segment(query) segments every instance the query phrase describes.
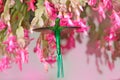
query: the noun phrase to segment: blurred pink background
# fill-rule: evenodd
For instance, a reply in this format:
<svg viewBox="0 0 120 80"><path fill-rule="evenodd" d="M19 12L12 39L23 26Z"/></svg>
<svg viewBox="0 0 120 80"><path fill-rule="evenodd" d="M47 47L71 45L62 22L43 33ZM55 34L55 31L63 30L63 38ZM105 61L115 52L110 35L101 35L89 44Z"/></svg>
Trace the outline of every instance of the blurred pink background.
<svg viewBox="0 0 120 80"><path fill-rule="evenodd" d="M81 44L80 45L77 41L76 44L76 48L71 50L63 57L64 71L65 77L63 78L58 79L57 76L57 65L55 64L53 68L49 67L49 71L47 72L45 71L43 66L39 61L39 60L35 54L33 52L33 50L32 50L35 45L35 40L31 43L29 51L30 51L29 59L29 63L23 65L23 69L22 72L21 72L16 64L13 64L11 69L8 69L3 72L0 72L0 80L120 80L120 59L117 60L115 64L115 68L111 72L108 67L104 65L100 65L100 67L103 72L101 73L98 72L97 69L95 62L95 56L90 56L89 65L87 62L87 57L85 53L86 49L87 38L85 38L84 40L83 38L83 43ZM30 36L33 37L33 36L37 38L38 37L36 33L34 33Z"/></svg>

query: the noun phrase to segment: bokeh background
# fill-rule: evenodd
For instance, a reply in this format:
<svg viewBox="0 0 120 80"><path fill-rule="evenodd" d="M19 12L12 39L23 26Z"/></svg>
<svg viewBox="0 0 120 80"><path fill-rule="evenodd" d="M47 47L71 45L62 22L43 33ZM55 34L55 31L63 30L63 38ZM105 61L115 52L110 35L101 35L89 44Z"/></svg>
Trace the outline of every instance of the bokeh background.
<svg viewBox="0 0 120 80"><path fill-rule="evenodd" d="M49 71L47 72L45 71L43 66L39 61L39 60L33 51L33 47L35 46L36 37L37 38L39 33L35 33L35 32L30 36L34 38L35 38L35 40L31 42L30 46L29 47L29 54L30 52L29 59L29 63L27 64L23 64L23 69L21 72L16 64L12 64L12 68L10 69L5 70L4 72L0 72L0 80L120 80L120 59L117 59L115 63L115 67L111 72L107 66L103 65L101 65L99 66L102 72L103 73L98 72L95 62L95 56L93 55L92 54L89 58L89 64L87 61L86 49L86 45L88 40L87 37L82 40L83 41L80 45L77 41L76 44L76 48L73 49L69 51L68 52L63 58L64 70L65 77L63 78L57 78L57 67L56 63L53 67L54 68L49 67Z"/></svg>

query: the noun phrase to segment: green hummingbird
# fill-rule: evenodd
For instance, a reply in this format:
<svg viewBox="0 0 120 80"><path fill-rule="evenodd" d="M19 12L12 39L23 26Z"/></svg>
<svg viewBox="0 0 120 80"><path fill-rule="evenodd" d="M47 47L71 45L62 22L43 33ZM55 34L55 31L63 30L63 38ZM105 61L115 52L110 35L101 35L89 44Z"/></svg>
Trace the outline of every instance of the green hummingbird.
<svg viewBox="0 0 120 80"><path fill-rule="evenodd" d="M67 29L77 29L81 27L66 27L62 26L62 28L59 23L60 23L60 19L58 18L56 18L55 23L56 24L52 27L48 27L36 28L32 30L37 32L48 31L53 31L56 39L57 55L57 60L58 70L58 74L57 75L59 79L60 75L60 73L63 78L64 76L63 64L62 57L60 44L61 36L60 35L62 30Z"/></svg>

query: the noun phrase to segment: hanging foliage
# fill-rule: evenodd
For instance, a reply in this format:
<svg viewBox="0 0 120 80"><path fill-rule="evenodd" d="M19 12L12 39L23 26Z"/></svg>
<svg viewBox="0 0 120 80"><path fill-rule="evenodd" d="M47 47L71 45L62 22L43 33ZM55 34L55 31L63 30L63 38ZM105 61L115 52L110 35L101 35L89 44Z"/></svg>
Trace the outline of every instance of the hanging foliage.
<svg viewBox="0 0 120 80"><path fill-rule="evenodd" d="M11 68L11 64L14 63L18 64L18 65L21 71L22 69L22 64L28 62L29 51L28 50L28 46L33 39L29 37L29 34L33 34L32 31L40 32L40 34L37 41L35 46L34 51L40 60L45 66L45 69L48 70L48 64L53 65L56 61L58 64L58 77L63 76L64 76L63 67L62 55L63 55L63 57L67 50L69 50L73 48L75 48L75 41L82 42L81 38L86 35L89 39L87 46L86 54L87 56L94 55L96 56L96 64L98 69L101 73L99 66L102 59L100 58L104 57L104 64L108 66L111 71L114 67L114 63L117 58L120 57L120 36L119 38L120 30L120 11L119 13L120 7L120 0L0 0L0 71L3 71L4 69ZM63 41L65 43L59 43Z"/></svg>

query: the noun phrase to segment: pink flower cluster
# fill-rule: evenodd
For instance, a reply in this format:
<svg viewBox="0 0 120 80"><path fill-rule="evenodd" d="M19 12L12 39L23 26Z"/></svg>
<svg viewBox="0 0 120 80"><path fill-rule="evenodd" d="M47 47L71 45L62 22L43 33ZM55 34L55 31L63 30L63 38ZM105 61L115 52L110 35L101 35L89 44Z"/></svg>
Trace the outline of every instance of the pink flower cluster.
<svg viewBox="0 0 120 80"><path fill-rule="evenodd" d="M70 49L75 48L75 41L74 37L74 33L73 30L70 34L69 32L70 35L66 41L66 44L62 45L61 46L62 49Z"/></svg>
<svg viewBox="0 0 120 80"><path fill-rule="evenodd" d="M119 13L114 10L112 10L112 13L110 17L111 24L112 24L108 32L110 33L108 34L110 35L106 36L107 41L113 41L117 40L119 35L117 35L117 31L120 30L120 18Z"/></svg>
<svg viewBox="0 0 120 80"><path fill-rule="evenodd" d="M109 41L113 41L117 39L117 37L114 29L112 28L111 28L106 32L108 32L108 36L105 37L105 40L109 42Z"/></svg>
<svg viewBox="0 0 120 80"><path fill-rule="evenodd" d="M111 10L113 8L112 1L113 0L100 0L99 3L102 4L100 3L104 4L101 6L104 8L108 8L106 9ZM95 6L97 4L97 0L89 0L88 3L90 6Z"/></svg>
<svg viewBox="0 0 120 80"><path fill-rule="evenodd" d="M120 7L117 7L118 9L115 8L116 4L114 6L114 2L116 1L117 3L117 0L88 0L87 5L85 3L85 7L83 7L77 1L71 0L69 4L65 4L61 3L61 1L57 4L52 4L53 0L42 0L44 1L44 5L48 16L44 15L45 17L49 18L49 21L47 21L51 23L47 25L54 26L56 18L60 18L60 24L58 24L62 27L78 27L76 28L78 29L70 31L69 28L67 29L69 30L65 32L69 32L67 35L66 44L62 45L61 43L61 50L66 49L70 49L75 47L75 38L74 33L76 32L82 34L80 33L84 33L86 34L89 29L89 27L87 24L87 20L89 25L89 20L93 17L93 19L92 20L96 20L96 16L97 17L98 23L97 22L98 25L103 23L108 20L108 21L110 25L109 26L102 27L103 30L104 28L106 33L101 35L101 32L100 34L98 29L101 29L102 28L97 28L96 27L96 22L92 21L90 22L90 23L93 22L94 25L95 23L95 29L97 30L93 30L94 31L98 34L95 36L96 41L98 39L98 45L99 49L104 46L105 49L107 44L108 47L111 47L112 42L113 42L119 38L120 38L116 31L120 30L120 12L118 12ZM2 70L10 67L10 63L13 62L19 65L20 70L22 70L22 63L28 62L28 45L32 39L30 39L29 35L29 31L24 28L26 28L26 24L24 27L24 21L29 18L25 17L21 23L24 29L24 37L23 37L19 39L18 38L15 34L14 36L12 31L13 29L11 25L15 25L11 23L13 19L14 15L9 12L9 9L11 12L11 8L8 9L8 12L5 11L5 13L1 14L4 10L5 0L0 0L0 16L2 17L0 20L0 30L1 34L3 30L4 34L4 39L2 45L4 45L4 49L3 52L4 55L0 61L0 71L4 71ZM56 42L55 37L53 33L48 34L44 34L43 32L44 39L42 40L47 42L46 43L47 47L41 47L41 39L39 38L34 49L34 51L39 58L40 60L40 62L44 63L44 64L47 70L47 68L48 64L52 64L56 62L56 55L54 54L56 50ZM36 0L20 0L21 3L25 3L28 7L28 11L32 10L35 13L36 6L35 6L38 1ZM113 69L114 65L113 63L108 61L108 65L111 70ZM100 45L101 41L101 36L102 38L104 37L103 45ZM86 16L82 16L82 12L86 12ZM91 10L92 14L91 12L89 16L89 10ZM4 19L9 17L10 17L9 20ZM100 38L96 38L99 34L100 36ZM110 29L107 29L105 28L107 27ZM22 43L23 42L22 46L20 43ZM85 18L81 18L81 16L83 17ZM91 33L92 30L91 29L90 32ZM91 38L91 34L90 34L90 38ZM63 34L64 32L64 30L63 29ZM45 21L44 18L43 21ZM45 24L47 22L46 20ZM21 41L21 42L18 41L22 40ZM43 53L46 52L46 54ZM85 11L83 10L86 9ZM106 40L106 43L104 43L105 42ZM89 5L89 9L88 7ZM48 51L48 55L47 53ZM12 55L12 59L11 57Z"/></svg>
<svg viewBox="0 0 120 80"><path fill-rule="evenodd" d="M24 36L23 40L25 41L25 45L24 46L20 46L22 45L18 42L18 38L14 35L13 36L12 32L10 32L6 34L7 36L6 40L4 42L3 40L3 45L4 45L6 50L5 51L4 53L6 56L2 58L1 62L0 63L0 67L1 71L4 69L8 68L11 63L10 62L11 60L13 64L14 63L18 64L18 65L21 71L22 69L22 63L27 63L28 61L28 49L27 49L29 42L33 39L30 39L29 34L29 30L28 32L25 28L24 30ZM3 26L4 23L2 22L1 24L4 28L4 24ZM15 56L11 58L11 56L14 55ZM10 56L7 55L12 55ZM6 28L8 29L10 28ZM7 31L9 30L5 30Z"/></svg>
<svg viewBox="0 0 120 80"><path fill-rule="evenodd" d="M100 0L98 3L97 0L89 0L88 4L89 2L89 4L93 9L93 10L98 12L98 20L100 23L104 20L107 18L105 17L109 17L110 19L111 25L109 30L107 31L108 35L108 36L105 37L105 40L108 41L112 41L117 39L116 30L120 29L120 19L119 12L116 12L115 10L115 6L113 5L113 1L111 0ZM108 12L110 13L110 18L109 15L107 16ZM98 7L95 7L96 6Z"/></svg>
<svg viewBox="0 0 120 80"><path fill-rule="evenodd" d="M50 2L47 0L45 0L45 4L44 2L45 6L45 7L49 16L49 17L51 20L55 20L56 18L60 18L60 26L65 27L79 27L79 29L76 29L76 32L80 33L83 32L81 33L86 33L88 30L89 29L87 25L85 20L81 18L74 20L72 19L73 15L73 13L69 12L68 12L63 15L62 13L58 13L58 11L54 4ZM69 49L75 47L75 41L73 36L74 34L74 29L72 33L69 33L73 35L71 36L67 39L67 41L66 45L62 46L61 44L62 48L64 48ZM53 35L54 34L50 35L47 37L48 41L48 43L54 42L55 44L54 40L55 42ZM52 45L55 46L55 45L56 44ZM53 49L55 49L54 47ZM70 43L72 44L69 44Z"/></svg>
<svg viewBox="0 0 120 80"><path fill-rule="evenodd" d="M72 20L73 14L74 13L68 12L64 14L64 15L60 13L58 13L58 11L54 4L53 4L47 0L46 0L44 4L45 4L46 9L50 19L53 20L55 20L57 17L60 18L60 26L65 27L78 27L80 28L75 31L80 33L83 32L81 33L86 33L88 31L88 27L85 20L84 19L80 19L80 18L76 20ZM61 48L64 48L69 49L73 47L75 47L75 41L73 36L70 36L67 40L67 42L65 46L60 45L63 47ZM50 39L50 40L47 40L50 42L51 41L51 38L54 38L52 36L49 38L48 39ZM74 30L72 34L74 35ZM56 41L54 40L52 40L52 41ZM70 43L72 44L69 44Z"/></svg>
<svg viewBox="0 0 120 80"><path fill-rule="evenodd" d="M97 0L89 0L88 3L90 6L94 6L97 2Z"/></svg>
<svg viewBox="0 0 120 80"><path fill-rule="evenodd" d="M20 70L22 70L22 63L28 63L28 52L27 48L21 48L17 49L17 50L15 62L19 65Z"/></svg>
<svg viewBox="0 0 120 80"><path fill-rule="evenodd" d="M3 42L4 45L5 43L7 54L8 52L11 56L12 54L15 55L15 58L14 62L18 64L20 68L21 71L22 69L22 63L28 62L28 52L27 47L21 47L20 44L19 45L16 38L17 37L13 35L9 35L6 41Z"/></svg>
<svg viewBox="0 0 120 80"><path fill-rule="evenodd" d="M112 0L100 0L98 4L97 5L97 0L89 0L88 4L93 8L93 10L97 11L98 13L98 21L101 22L106 19L106 12L112 10L113 9ZM97 7L94 6L98 5L97 6Z"/></svg>
<svg viewBox="0 0 120 80"><path fill-rule="evenodd" d="M60 26L65 27L78 27L80 28L76 30L76 32L80 32L80 33L82 32L83 33L87 31L88 30L88 26L86 25L86 21L84 19L72 20L73 15L71 14L73 13L69 12L63 15L63 14L58 13L58 11L54 4L50 2L47 0L45 0L45 3L44 3L46 10L48 14L48 17L53 21L55 21L56 18L60 18ZM40 43L41 45L40 37L38 40L36 44L36 48L35 46L34 51L36 53L40 60L40 62L44 63L45 67L47 64L52 64L56 62L56 56L54 54L56 50L56 44L54 34L46 34L45 39L47 42L48 40L49 47L50 51L47 57L47 58L43 56L44 52L44 49L41 49ZM71 36L67 39L67 42L65 46L61 45L62 49L63 48L69 49L75 47L74 31L72 31L72 34L70 31Z"/></svg>
<svg viewBox="0 0 120 80"><path fill-rule="evenodd" d="M56 55L55 57L54 53L56 49L55 39L53 35L51 34L47 34L45 38L45 40L47 40L49 45L48 45L50 50L52 50L48 53L50 54L46 57L42 56L44 55L44 49L41 49L40 44L42 43L38 40L40 39L38 39L35 49L34 47L34 51L37 55L40 60L40 62L42 62L43 63L46 70L48 70L48 67L47 67L49 63L51 65L56 62Z"/></svg>
<svg viewBox="0 0 120 80"><path fill-rule="evenodd" d="M6 45L6 51L8 51L10 53L14 53L18 47L18 45L17 41L16 36L11 35L9 36L8 36L7 40L2 43Z"/></svg>
<svg viewBox="0 0 120 80"><path fill-rule="evenodd" d="M120 30L120 12L117 12L114 5L113 6L114 2L113 0L88 0L88 4L91 8L94 13L95 11L95 15L91 13L90 17L92 14L93 18L97 19L95 18L97 17L99 23L98 24L98 25L101 24L108 19L109 19L110 23L108 24L112 24L109 27L109 29L105 30L105 36L104 40L109 44L105 44L105 46L108 45L108 47L111 47L112 42L118 39L118 36L116 32L118 30ZM65 27L78 27L80 28L76 30L76 32L85 33L88 31L89 27L84 19L85 18L80 18L80 16L81 13L78 11L76 11L77 16L78 16L79 16L79 19L78 17L76 18L78 19L73 18L74 14L68 11L69 12L58 12L59 9L57 10L56 6L47 0L45 2L45 6L50 19L53 20L57 19L55 18L60 18L60 26ZM67 49L72 49L70 48L75 47L75 42L74 38L73 34L74 36L74 31L72 32L71 30L70 36L66 41L66 45L61 45L62 49L66 48ZM114 68L114 64L108 60L108 65L111 70ZM48 36L49 37L48 40L50 44L52 42L52 38L55 38L51 36L50 37ZM86 19L90 18L88 17L90 16L86 16ZM113 49L111 49L111 52L113 52ZM82 9L81 11L83 11ZM108 27L107 25L106 27Z"/></svg>
<svg viewBox="0 0 120 80"><path fill-rule="evenodd" d="M46 0L45 2L45 6L49 16L51 20L55 20L57 17L60 18L60 26L69 27L80 27L80 29L76 32L84 32L88 30L88 26L87 26L85 21L83 19L73 20L72 19L73 16L72 13L69 12L65 14L64 15L60 14L57 15L58 12L54 5L54 4L51 3Z"/></svg>
<svg viewBox="0 0 120 80"><path fill-rule="evenodd" d="M50 17L51 20L55 20L57 16L57 10L54 5L55 4L53 4L50 2L46 0L45 1L44 6L45 4L46 10L47 12L49 17Z"/></svg>
<svg viewBox="0 0 120 80"><path fill-rule="evenodd" d="M115 29L116 30L120 28L120 15L119 17L120 12L115 12L117 11L113 10L111 16L110 15L111 22L113 26Z"/></svg>

